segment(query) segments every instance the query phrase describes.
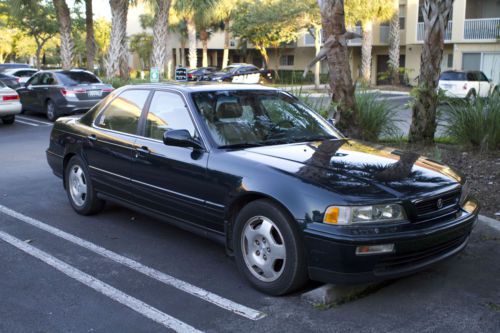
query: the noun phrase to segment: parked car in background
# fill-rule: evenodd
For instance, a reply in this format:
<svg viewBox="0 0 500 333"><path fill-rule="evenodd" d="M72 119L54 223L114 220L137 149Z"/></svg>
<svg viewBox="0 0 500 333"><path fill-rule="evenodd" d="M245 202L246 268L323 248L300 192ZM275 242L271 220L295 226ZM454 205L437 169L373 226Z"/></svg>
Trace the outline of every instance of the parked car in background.
<svg viewBox="0 0 500 333"><path fill-rule="evenodd" d="M2 63L4 64L0 64L0 73L4 71L4 70L16 68L31 68L31 66L27 64L17 63Z"/></svg>
<svg viewBox="0 0 500 333"><path fill-rule="evenodd" d="M16 91L6 86L0 82L0 118L4 124L13 124L15 120L15 116L20 113L22 108L19 100L19 96Z"/></svg>
<svg viewBox="0 0 500 333"><path fill-rule="evenodd" d="M38 72L38 70L30 68L11 68L3 71L3 74L11 75L18 78L18 83L20 84L24 83L36 73Z"/></svg>
<svg viewBox="0 0 500 333"><path fill-rule="evenodd" d="M209 81L212 74L216 72L216 68L214 67L202 67L200 68L194 69L189 71L187 75L188 82L189 81Z"/></svg>
<svg viewBox="0 0 500 333"><path fill-rule="evenodd" d="M187 230L206 236L225 244L228 253L234 254L238 268L254 287L269 294L282 295L300 287L309 279L330 283L351 284L395 278L417 272L458 253L466 247L471 231L477 220L479 205L471 196L464 176L444 165L411 152L372 146L346 138L319 115L288 93L259 85L207 84L157 84L121 87L82 117L61 117L53 126L46 158L55 175L61 177L71 206L80 215L98 214L107 199L155 216Z"/></svg>
<svg viewBox="0 0 500 333"><path fill-rule="evenodd" d="M107 96L114 89L111 85L103 83L97 76L90 72L82 70L53 70L51 71L42 71L38 72L25 83L18 91L24 111L29 111L45 113L48 119L52 121L63 115L67 115L77 113L82 113L90 109L103 98Z"/></svg>
<svg viewBox="0 0 500 333"><path fill-rule="evenodd" d="M482 71L444 71L439 78L439 88L443 90L446 96L452 98L465 98L471 100L473 100L478 97L488 97L495 87L495 86L486 76Z"/></svg>
<svg viewBox="0 0 500 333"><path fill-rule="evenodd" d="M255 65L243 63L236 63L232 64L218 72L216 72L211 75L211 81L223 82L242 83L249 83L251 84L268 82L273 79L271 70L258 69Z"/></svg>
<svg viewBox="0 0 500 333"><path fill-rule="evenodd" d="M15 76L3 73L0 73L0 82L1 82L5 85L14 90L20 87L19 78Z"/></svg>

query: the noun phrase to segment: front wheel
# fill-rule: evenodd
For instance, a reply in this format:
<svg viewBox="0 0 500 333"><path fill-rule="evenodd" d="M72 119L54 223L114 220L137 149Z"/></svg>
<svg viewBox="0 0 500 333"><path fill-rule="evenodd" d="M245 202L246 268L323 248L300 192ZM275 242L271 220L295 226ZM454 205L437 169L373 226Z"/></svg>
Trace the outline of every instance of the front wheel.
<svg viewBox="0 0 500 333"><path fill-rule="evenodd" d="M46 114L48 119L53 122L57 120L58 116L58 114L56 106L53 101L49 100L46 103Z"/></svg>
<svg viewBox="0 0 500 333"><path fill-rule="evenodd" d="M81 158L75 156L70 159L66 169L65 180L65 186L69 200L74 210L81 215L90 215L98 213L104 206L104 201L98 198L91 182L87 168Z"/></svg>
<svg viewBox="0 0 500 333"><path fill-rule="evenodd" d="M241 210L236 219L233 234L235 257L238 268L255 288L271 295L282 295L290 292L304 285L307 280L307 269L304 249L295 223L282 208L268 200L258 200L250 203Z"/></svg>

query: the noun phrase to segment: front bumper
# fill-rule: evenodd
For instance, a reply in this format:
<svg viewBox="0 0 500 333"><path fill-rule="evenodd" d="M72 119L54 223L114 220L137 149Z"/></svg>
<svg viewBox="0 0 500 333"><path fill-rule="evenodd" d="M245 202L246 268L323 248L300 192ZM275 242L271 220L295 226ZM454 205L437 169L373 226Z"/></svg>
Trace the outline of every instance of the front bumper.
<svg viewBox="0 0 500 333"><path fill-rule="evenodd" d="M338 237L334 234L324 232L324 227L317 223L313 223L306 228L304 237L308 254L309 276L313 280L329 283L348 284L354 284L378 281L404 276L417 272L458 253L465 248L473 227L477 221L478 207L471 213L461 211L455 219L440 223L428 228L420 229L410 232L387 234L378 235L374 234L349 237ZM356 246L371 245L378 244L394 244L394 253L372 255L356 255Z"/></svg>

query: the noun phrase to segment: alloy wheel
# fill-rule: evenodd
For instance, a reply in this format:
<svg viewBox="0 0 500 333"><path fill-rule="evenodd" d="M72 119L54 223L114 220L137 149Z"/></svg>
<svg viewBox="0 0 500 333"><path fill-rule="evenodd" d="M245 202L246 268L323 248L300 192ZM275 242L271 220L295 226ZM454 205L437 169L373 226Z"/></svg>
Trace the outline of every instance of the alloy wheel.
<svg viewBox="0 0 500 333"><path fill-rule="evenodd" d="M87 183L84 172L80 166L74 165L71 170L69 174L69 178L68 183L71 197L73 201L76 205L80 207L84 205L87 197Z"/></svg>

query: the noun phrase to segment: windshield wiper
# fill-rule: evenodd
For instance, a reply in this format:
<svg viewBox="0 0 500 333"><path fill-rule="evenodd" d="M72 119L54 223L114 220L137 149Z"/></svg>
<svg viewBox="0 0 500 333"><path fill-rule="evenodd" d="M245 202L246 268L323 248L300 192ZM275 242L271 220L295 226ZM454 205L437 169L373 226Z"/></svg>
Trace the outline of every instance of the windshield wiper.
<svg viewBox="0 0 500 333"><path fill-rule="evenodd" d="M262 146L264 145L260 143L255 143L245 142L243 143L232 144L219 146L218 148L225 149L239 149L248 148Z"/></svg>
<svg viewBox="0 0 500 333"><path fill-rule="evenodd" d="M334 139L339 140L339 138L329 135L323 135L321 136L307 136L291 138L290 142L310 142L317 141L330 140Z"/></svg>

